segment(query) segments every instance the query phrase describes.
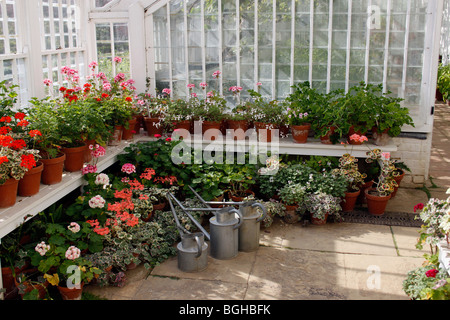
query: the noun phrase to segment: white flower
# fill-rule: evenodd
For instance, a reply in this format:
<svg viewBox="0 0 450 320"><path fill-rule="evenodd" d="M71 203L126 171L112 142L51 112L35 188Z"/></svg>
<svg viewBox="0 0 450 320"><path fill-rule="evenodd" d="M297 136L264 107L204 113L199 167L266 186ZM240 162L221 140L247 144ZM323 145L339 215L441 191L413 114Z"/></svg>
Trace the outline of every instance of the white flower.
<svg viewBox="0 0 450 320"><path fill-rule="evenodd" d="M36 251L42 256L44 256L47 251L50 250L50 245L47 245L43 240L42 242L36 245L35 250Z"/></svg>
<svg viewBox="0 0 450 320"><path fill-rule="evenodd" d="M89 200L89 206L92 208L103 208L105 204L106 201L99 195L97 195Z"/></svg>
<svg viewBox="0 0 450 320"><path fill-rule="evenodd" d="M65 255L66 258L70 260L74 260L80 257L81 252L78 248L74 246L70 246L66 252Z"/></svg>
<svg viewBox="0 0 450 320"><path fill-rule="evenodd" d="M108 175L103 173L99 173L101 174L97 175L95 182L96 185L108 185L110 180L109 179Z"/></svg>
<svg viewBox="0 0 450 320"><path fill-rule="evenodd" d="M74 233L76 233L80 231L80 226L79 224L75 222L71 222L69 226L67 228Z"/></svg>
<svg viewBox="0 0 450 320"><path fill-rule="evenodd" d="M448 188L446 192L446 194L450 194L450 188Z"/></svg>

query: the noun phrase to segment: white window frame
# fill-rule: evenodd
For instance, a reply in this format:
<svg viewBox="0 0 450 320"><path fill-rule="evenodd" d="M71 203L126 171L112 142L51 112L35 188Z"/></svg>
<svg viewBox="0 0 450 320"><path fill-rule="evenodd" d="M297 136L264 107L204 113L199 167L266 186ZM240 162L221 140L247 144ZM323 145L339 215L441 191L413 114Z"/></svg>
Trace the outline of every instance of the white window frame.
<svg viewBox="0 0 450 320"><path fill-rule="evenodd" d="M421 87L420 118L423 122L417 123L415 128L407 126L403 131L431 133L433 124L433 116L431 112L434 103L436 82L432 80L436 78L438 59L440 48L440 30L444 0L429 1L426 15L428 16L426 28L426 40L424 54L423 73ZM154 56L152 47L153 41L152 14L170 2L169 0L140 1L145 9L147 53L148 77L151 83L155 84ZM314 15L310 14L310 49L309 72L309 80L312 84L314 62L311 54L314 48ZM401 88L405 89L407 84L406 75L407 67L408 38L406 35L404 49L403 74L401 82ZM351 33L352 3L355 1L349 1L348 14L347 52L350 52ZM326 74L327 90L330 92L331 41L328 41L328 47L327 76ZM382 82L385 89L388 79L388 55L384 54ZM273 46L272 59L272 89L276 87L275 59L277 47ZM386 23L384 49L386 53L389 49L390 22ZM350 57L347 53L346 62L345 89L349 90L349 77ZM276 25L276 0L273 0L273 42L275 45ZM368 82L369 68L369 55L366 54L363 81ZM409 19L411 7L411 0L408 0L408 8L405 34L407 35L410 27ZM258 80L258 63L257 44L255 40L255 75ZM333 22L333 0L329 0L329 23ZM393 0L387 0L387 18L391 15L391 10L395 4ZM293 84L293 54L291 49L291 76L290 83ZM367 37L365 53L370 52L370 38ZM219 21L219 41L222 46L221 25ZM295 13L295 0L292 0L291 11ZM221 0L218 0L219 16L221 16ZM332 40L333 32L329 29L328 36L329 40ZM257 24L257 15L255 15L255 32L258 33ZM237 57L236 69L239 75L239 57ZM314 11L314 2L311 1L310 13ZM259 1L254 0L256 13ZM276 91L272 90L272 97L275 99ZM201 1L201 7L203 12L204 1ZM293 20L290 28L295 29ZM237 6L236 12L239 13L239 7ZM369 0L369 6L373 1ZM369 19L369 11L366 18ZM187 40L184 44L187 48ZM169 65L171 63L169 53ZM171 71L172 66L168 67Z"/></svg>

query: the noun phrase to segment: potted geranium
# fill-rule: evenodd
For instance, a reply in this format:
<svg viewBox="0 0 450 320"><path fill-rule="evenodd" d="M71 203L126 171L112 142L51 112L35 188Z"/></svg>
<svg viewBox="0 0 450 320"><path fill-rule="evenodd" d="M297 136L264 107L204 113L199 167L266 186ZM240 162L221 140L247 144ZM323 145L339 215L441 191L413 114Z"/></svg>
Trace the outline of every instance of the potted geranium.
<svg viewBox="0 0 450 320"><path fill-rule="evenodd" d="M19 182L29 170L36 166L36 159L38 159L38 150L32 150L28 149L25 140L20 138L16 140L9 132L4 134L0 134L0 194L3 194L0 198L0 207L9 207L15 204L17 195ZM3 126L2 129L8 126Z"/></svg>
<svg viewBox="0 0 450 320"><path fill-rule="evenodd" d="M338 99L339 100L339 105L342 111L341 126L347 133L347 139L355 133L361 136L365 134L375 126L375 116L377 115L378 107L377 109L378 97L382 91L382 85L375 86L371 84L366 84L362 81L359 85L351 87L347 93ZM361 144L361 142L348 139L349 144Z"/></svg>
<svg viewBox="0 0 450 320"><path fill-rule="evenodd" d="M341 204L343 212L353 211L357 198L361 192L360 187L364 184L364 180L368 175L360 172L358 168L358 161L359 160L347 153L342 156L339 160L339 167L333 170L332 173L336 175L341 176L345 178L347 182L347 191L345 192L345 196Z"/></svg>
<svg viewBox="0 0 450 320"><path fill-rule="evenodd" d="M284 217L284 220L289 223L297 223L300 219L300 214L303 214L306 196L307 196L307 188L300 183L294 183L290 182L286 185L280 189L279 194L280 199L286 210Z"/></svg>
<svg viewBox="0 0 450 320"><path fill-rule="evenodd" d="M232 109L230 113L226 114L227 129L233 130L230 133L234 140L245 140L247 130L248 130L249 126L250 114L249 116L250 106L246 103L242 104L239 104Z"/></svg>
<svg viewBox="0 0 450 320"><path fill-rule="evenodd" d="M29 253L31 260L31 264L37 268L51 285L57 286L64 300L81 298L82 289L84 284L89 283L94 277L102 272L97 268L93 267L91 262L85 259L82 255L82 250L88 250L92 252L96 252L102 250L102 238L94 233L90 225L85 222L72 222L66 226L55 223L49 223L46 229L47 239L38 243Z"/></svg>
<svg viewBox="0 0 450 320"><path fill-rule="evenodd" d="M275 100L267 101L260 93L253 90L248 90L251 97L250 106L251 114L254 124L255 129L258 135L259 140L265 142L271 142L273 138L278 135L274 134L278 131L281 123L285 118L285 115L283 113L284 109L284 105Z"/></svg>
<svg viewBox="0 0 450 320"><path fill-rule="evenodd" d="M221 95L214 91L210 91L205 99L199 100L199 104L195 108L195 112L201 124L202 129L203 139L208 140L216 140L218 136L222 134L222 122L225 118L226 101Z"/></svg>
<svg viewBox="0 0 450 320"><path fill-rule="evenodd" d="M308 195L305 201L307 210L311 213L311 222L316 225L322 225L326 224L328 218L331 214L336 218L340 217L339 213L342 209L340 205L341 199L325 192L318 191Z"/></svg>
<svg viewBox="0 0 450 320"><path fill-rule="evenodd" d="M383 152L379 149L375 149L367 152L368 156L365 161L369 163L376 162L380 169L378 178L375 184L375 188L369 188L365 190L365 194L369 213L380 216L384 214L388 202L395 187L398 186L394 178L395 167L392 160L390 160L390 153Z"/></svg>
<svg viewBox="0 0 450 320"><path fill-rule="evenodd" d="M138 96L138 100L143 107L144 118L144 122L145 128L149 136L152 137L156 134L161 134L163 133L165 117L168 111L171 107L172 102L170 98L170 89L167 88L162 90L162 94L155 97L148 93L140 93Z"/></svg>
<svg viewBox="0 0 450 320"><path fill-rule="evenodd" d="M386 145L389 141L389 137L395 137L399 135L403 126L408 125L414 127L414 123L409 113L409 109L401 105L402 98L391 97L391 92L385 92L380 97L373 95L373 102L376 109L375 120L375 124L372 128L372 134L375 144L381 146Z"/></svg>
<svg viewBox="0 0 450 320"><path fill-rule="evenodd" d="M44 163L44 169L42 173L41 180L43 184L51 185L61 182L66 156L61 150L60 138L58 128L59 124L53 100L52 102L48 96L46 99L39 100L35 98L30 101L32 105L28 110L28 119L30 123L30 129L40 131L41 135L35 142L35 146L39 151L41 157L40 161Z"/></svg>

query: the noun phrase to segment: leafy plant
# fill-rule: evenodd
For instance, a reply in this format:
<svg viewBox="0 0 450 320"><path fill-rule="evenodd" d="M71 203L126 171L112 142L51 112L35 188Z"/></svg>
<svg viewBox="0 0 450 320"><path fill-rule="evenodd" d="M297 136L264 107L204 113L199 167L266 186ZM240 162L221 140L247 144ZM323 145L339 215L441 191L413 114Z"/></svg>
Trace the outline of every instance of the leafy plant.
<svg viewBox="0 0 450 320"><path fill-rule="evenodd" d="M284 204L289 205L298 205L299 207L303 207L307 193L306 187L299 183L294 183L290 182L286 185L279 191L280 199Z"/></svg>
<svg viewBox="0 0 450 320"><path fill-rule="evenodd" d="M319 219L325 219L326 214L333 215L337 218L341 217L339 213L342 209L340 205L341 199L340 197L335 197L332 195L321 191L317 191L317 192L309 194L306 199L306 207L308 211L312 213L312 217Z"/></svg>
<svg viewBox="0 0 450 320"><path fill-rule="evenodd" d="M345 178L347 182L347 187L348 191L358 191L363 183L364 185L364 180L368 175L360 172L358 168L357 159L349 154L344 154L339 160L339 168L334 169L332 172L336 175L341 176Z"/></svg>
<svg viewBox="0 0 450 320"><path fill-rule="evenodd" d="M450 278L446 270L442 268L440 269L438 265L434 263L429 262L425 265L408 272L407 277L402 284L404 292L413 300L450 300Z"/></svg>
<svg viewBox="0 0 450 320"><path fill-rule="evenodd" d="M450 100L450 64L445 65L441 63L438 68L437 87L437 88L441 93L445 102L445 100Z"/></svg>

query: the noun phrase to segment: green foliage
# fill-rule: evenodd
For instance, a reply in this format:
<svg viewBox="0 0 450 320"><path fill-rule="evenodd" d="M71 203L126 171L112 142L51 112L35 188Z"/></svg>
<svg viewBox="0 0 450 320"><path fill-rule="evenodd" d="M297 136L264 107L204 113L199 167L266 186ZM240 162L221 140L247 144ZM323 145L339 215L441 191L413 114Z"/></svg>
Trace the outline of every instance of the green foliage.
<svg viewBox="0 0 450 320"><path fill-rule="evenodd" d="M17 85L9 84L8 85L8 80L3 80L0 84L0 117L7 116L13 116L15 112L12 109L17 101L18 94L16 90L18 87Z"/></svg>
<svg viewBox="0 0 450 320"><path fill-rule="evenodd" d="M445 102L445 100L450 100L450 64L445 65L441 64L440 64L438 69L437 88L441 93Z"/></svg>
<svg viewBox="0 0 450 320"><path fill-rule="evenodd" d="M438 265L432 263L428 263L407 273L407 277L403 282L403 290L412 300L450 300L450 277L445 269L439 269ZM436 276L434 277L426 273L431 270L437 270Z"/></svg>
<svg viewBox="0 0 450 320"><path fill-rule="evenodd" d="M294 205L303 206L307 195L307 191L305 186L304 186L299 183L294 183L290 182L282 188L280 189L279 194L281 200L284 204L289 205Z"/></svg>

